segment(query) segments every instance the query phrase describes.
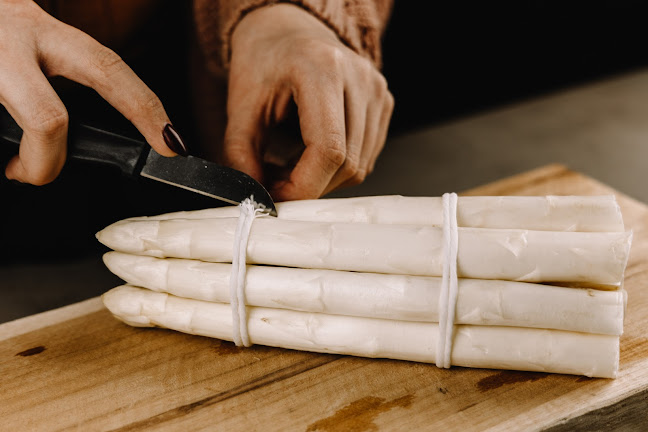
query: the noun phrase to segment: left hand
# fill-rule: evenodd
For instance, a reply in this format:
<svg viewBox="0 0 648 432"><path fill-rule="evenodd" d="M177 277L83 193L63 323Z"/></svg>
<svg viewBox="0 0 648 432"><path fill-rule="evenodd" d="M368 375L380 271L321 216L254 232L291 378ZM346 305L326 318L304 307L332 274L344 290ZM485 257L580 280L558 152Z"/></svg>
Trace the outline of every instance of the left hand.
<svg viewBox="0 0 648 432"><path fill-rule="evenodd" d="M277 201L317 198L338 188L361 183L372 170L385 142L394 102L384 77L372 63L343 44L333 31L309 12L291 4L277 4L256 9L245 16L237 26L232 36L227 109L228 119L223 150L225 163L264 182L263 166L265 149L263 141L265 130L274 123L285 119L292 100L297 105L300 127L304 148L299 159L286 178L266 185Z"/></svg>

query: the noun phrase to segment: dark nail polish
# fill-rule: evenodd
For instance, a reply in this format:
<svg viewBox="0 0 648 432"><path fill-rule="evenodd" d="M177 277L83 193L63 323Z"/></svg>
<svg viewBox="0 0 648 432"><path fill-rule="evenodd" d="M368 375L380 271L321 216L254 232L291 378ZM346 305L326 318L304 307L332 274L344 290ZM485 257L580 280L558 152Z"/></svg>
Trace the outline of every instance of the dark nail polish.
<svg viewBox="0 0 648 432"><path fill-rule="evenodd" d="M188 156L189 152L184 142L181 137L175 129L171 124L166 124L163 130L163 137L167 145L170 149L176 153L181 156Z"/></svg>

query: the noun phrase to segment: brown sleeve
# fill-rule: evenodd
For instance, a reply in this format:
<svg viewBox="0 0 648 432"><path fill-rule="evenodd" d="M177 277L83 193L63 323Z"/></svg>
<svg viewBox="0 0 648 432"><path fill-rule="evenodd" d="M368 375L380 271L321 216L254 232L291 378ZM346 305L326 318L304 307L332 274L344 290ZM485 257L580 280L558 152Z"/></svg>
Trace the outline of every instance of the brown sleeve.
<svg viewBox="0 0 648 432"><path fill-rule="evenodd" d="M377 67L381 67L381 39L391 13L393 0L194 0L194 9L197 34L211 71L219 71L228 67L230 52L230 39L235 26L249 12L260 7L282 2L294 4L303 8L317 17L337 33L342 42L361 55L371 59Z"/></svg>

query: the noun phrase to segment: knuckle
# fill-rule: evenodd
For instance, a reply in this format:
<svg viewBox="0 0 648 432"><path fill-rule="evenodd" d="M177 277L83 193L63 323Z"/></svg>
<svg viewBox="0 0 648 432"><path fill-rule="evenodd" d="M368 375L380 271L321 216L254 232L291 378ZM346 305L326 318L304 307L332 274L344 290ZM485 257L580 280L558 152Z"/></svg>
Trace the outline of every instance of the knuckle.
<svg viewBox="0 0 648 432"><path fill-rule="evenodd" d="M317 52L317 56L314 57L325 64L330 70L338 71L342 68L346 61L346 53L340 47L328 44L319 44L308 51L313 52Z"/></svg>
<svg viewBox="0 0 648 432"><path fill-rule="evenodd" d="M254 141L242 130L232 131L230 128L225 134L223 147L226 152L237 153L237 154L242 153L252 146Z"/></svg>
<svg viewBox="0 0 648 432"><path fill-rule="evenodd" d="M328 166L341 167L345 162L347 158L347 154L344 142L340 136L334 133L330 138L329 143L322 151L322 157Z"/></svg>
<svg viewBox="0 0 648 432"><path fill-rule="evenodd" d="M377 88L381 91L384 92L388 92L388 84L387 80L381 73L377 72L376 73L376 80L375 78Z"/></svg>
<svg viewBox="0 0 648 432"><path fill-rule="evenodd" d="M395 106L395 101L394 97L391 92L388 91L386 97L386 107L387 109L390 113L394 111L393 110Z"/></svg>
<svg viewBox="0 0 648 432"><path fill-rule="evenodd" d="M221 158L228 166L244 166L250 162L250 159L253 155L247 141L241 137L235 136L233 137L227 137L221 150Z"/></svg>
<svg viewBox="0 0 648 432"><path fill-rule="evenodd" d="M349 155L344 162L344 163L340 169L343 176L348 179L352 179L358 174L359 170L359 163L358 159Z"/></svg>
<svg viewBox="0 0 648 432"><path fill-rule="evenodd" d="M239 164L246 159L247 155L242 146L238 145L234 141L224 146L222 151L222 155L225 161L230 164Z"/></svg>
<svg viewBox="0 0 648 432"><path fill-rule="evenodd" d="M360 75L365 82L370 83L376 83L379 88L380 86L380 78L376 78L382 76L377 70L375 66L367 59L363 57L359 57L356 62L357 66L357 70L359 71Z"/></svg>
<svg viewBox="0 0 648 432"><path fill-rule="evenodd" d="M344 64L346 60L346 56L344 51L340 47L334 46L328 46L326 53L327 57L326 58L331 64L338 67Z"/></svg>
<svg viewBox="0 0 648 432"><path fill-rule="evenodd" d="M150 113L154 113L158 112L163 109L162 103L156 95L151 91L149 91L138 100L136 110L140 112Z"/></svg>
<svg viewBox="0 0 648 432"><path fill-rule="evenodd" d="M326 160L328 164L337 167L341 167L344 162L346 158L346 152L338 148L329 148L324 154Z"/></svg>
<svg viewBox="0 0 648 432"><path fill-rule="evenodd" d="M245 145L245 139L241 136L237 134L226 134L224 141L224 151L229 152L240 152Z"/></svg>
<svg viewBox="0 0 648 432"><path fill-rule="evenodd" d="M343 177L345 178L345 183L349 186L357 185L361 183L365 180L367 174L365 169L360 168L357 162L351 162L348 167L343 173ZM345 162L345 167L347 165Z"/></svg>
<svg viewBox="0 0 648 432"><path fill-rule="evenodd" d="M298 54L292 54L286 64L286 68L289 76L293 79L305 82L314 83L314 85L329 85L332 83L338 85L343 81L344 72L349 63L349 56L344 47L336 46L316 40L310 40L298 45L293 52Z"/></svg>
<svg viewBox="0 0 648 432"><path fill-rule="evenodd" d="M55 135L67 130L69 119L68 114L64 107L50 107L40 111L35 115L32 118L28 126L30 131L42 136L50 136Z"/></svg>
<svg viewBox="0 0 648 432"><path fill-rule="evenodd" d="M374 75L373 85L373 89L376 94L381 96L381 97L386 99L391 94L389 90L387 81L385 77L377 71Z"/></svg>
<svg viewBox="0 0 648 432"><path fill-rule="evenodd" d="M99 73L102 78L108 78L122 71L127 67L120 56L112 50L100 44L95 50L91 58L91 64Z"/></svg>
<svg viewBox="0 0 648 432"><path fill-rule="evenodd" d="M354 175L350 178L350 183L354 185L361 184L365 180L367 175L367 171L363 169L358 169Z"/></svg>

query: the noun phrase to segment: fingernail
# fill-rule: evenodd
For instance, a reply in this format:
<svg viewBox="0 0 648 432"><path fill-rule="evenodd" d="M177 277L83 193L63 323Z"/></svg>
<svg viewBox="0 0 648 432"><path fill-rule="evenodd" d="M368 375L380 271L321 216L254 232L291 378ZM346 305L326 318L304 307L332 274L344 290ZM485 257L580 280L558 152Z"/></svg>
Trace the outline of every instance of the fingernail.
<svg viewBox="0 0 648 432"><path fill-rule="evenodd" d="M170 149L176 153L181 156L188 156L189 152L184 142L181 137L175 129L171 124L166 124L163 130L163 137L167 145Z"/></svg>

